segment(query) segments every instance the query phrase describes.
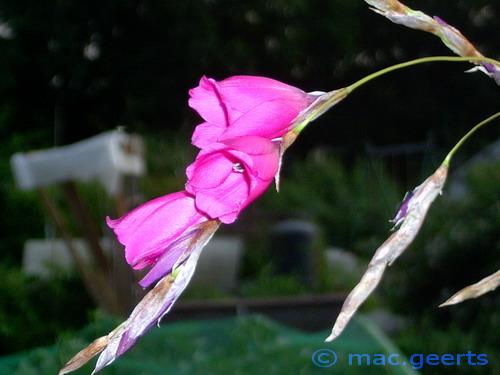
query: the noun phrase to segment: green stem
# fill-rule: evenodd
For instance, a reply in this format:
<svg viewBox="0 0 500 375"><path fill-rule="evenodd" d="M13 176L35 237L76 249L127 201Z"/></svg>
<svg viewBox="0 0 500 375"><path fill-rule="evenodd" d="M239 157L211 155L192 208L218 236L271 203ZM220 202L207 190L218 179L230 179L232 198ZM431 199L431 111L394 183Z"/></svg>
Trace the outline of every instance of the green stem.
<svg viewBox="0 0 500 375"><path fill-rule="evenodd" d="M466 135L462 137L459 141L452 149L448 154L444 160L442 164L442 166L449 167L449 164L454 154L469 137L478 129L489 122L493 121L496 118L500 116L500 112L497 112L497 113L491 116L474 126Z"/></svg>
<svg viewBox="0 0 500 375"><path fill-rule="evenodd" d="M484 57L465 57L443 56L435 56L429 57L421 58L394 65L381 70L371 74L358 81L351 85L347 87L348 93L352 92L353 90L377 77L381 76L385 74L399 69L404 68L423 63L432 62L442 61L455 62L478 61L483 61L491 63L500 66L500 62L496 60Z"/></svg>
<svg viewBox="0 0 500 375"><path fill-rule="evenodd" d="M341 99L349 94L359 87L372 80L388 73L404 68L424 63L433 62L438 62L442 61L447 62L463 62L478 61L491 63L500 67L500 62L496 60L485 57L464 57L442 56L429 57L421 58L394 65L383 69L369 75L363 78L341 90L335 95L330 98L309 115L306 119L299 124L294 130L299 133L320 113L336 101Z"/></svg>

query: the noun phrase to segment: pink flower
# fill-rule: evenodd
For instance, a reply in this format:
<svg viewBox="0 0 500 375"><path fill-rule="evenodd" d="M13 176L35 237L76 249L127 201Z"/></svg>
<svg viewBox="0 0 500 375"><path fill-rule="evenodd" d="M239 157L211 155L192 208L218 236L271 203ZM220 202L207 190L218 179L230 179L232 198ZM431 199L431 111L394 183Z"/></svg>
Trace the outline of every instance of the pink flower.
<svg viewBox="0 0 500 375"><path fill-rule="evenodd" d="M191 229L196 231L196 235L191 236L188 240L184 241L184 250L174 266L176 271L163 277L145 296L138 304L127 319L110 333L97 339L86 348L78 353L60 370L59 375L63 375L79 368L100 352L93 374L107 366L133 346L138 339L150 328L156 323L158 324L162 318L171 308L188 284L193 274L202 249L210 239L221 223L216 220L205 220ZM134 231L135 225L140 225L142 213L147 217L156 216L155 209L147 204L137 209L137 217L130 220L130 230ZM182 196L189 197L184 191L160 199L176 196L169 202L173 202L177 200L184 201ZM166 210L162 210L160 216L165 214ZM187 204L192 206L192 202Z"/></svg>
<svg viewBox="0 0 500 375"><path fill-rule="evenodd" d="M196 209L194 197L183 191L157 198L140 206L121 218L114 220L107 218L108 226L114 229L119 241L125 246L125 254L127 262L135 269L142 269L148 266L153 266L145 277L141 280L140 284L145 287L171 272L173 267L184 252L189 242L197 232L200 224L207 221L208 217Z"/></svg>
<svg viewBox="0 0 500 375"><path fill-rule="evenodd" d="M158 323L169 310L190 281L202 250L221 223L231 224L243 209L265 191L279 171L281 140L275 140L289 132L292 122L317 98L318 94L307 94L296 88L264 77L235 76L219 82L203 77L200 82L200 86L190 91L190 106L198 111L206 121L198 126L193 135L193 144L201 149L195 161L185 170L188 178L186 190L161 197L144 204L123 217L115 220L107 218L107 222L125 248L125 258L134 270L151 267L140 283L144 287L157 283L137 305L127 320L109 334L96 340L85 349L78 353L61 369L60 374L64 374L80 367L94 356L101 352L94 373L108 365L130 348L154 323Z"/></svg>
<svg viewBox="0 0 500 375"><path fill-rule="evenodd" d="M234 76L219 82L202 76L199 86L190 91L189 105L199 113L205 122L197 126L192 137L192 144L200 148L204 148L215 142L219 142L239 136L258 136L270 139L278 138L289 131L290 123L306 108L316 99L315 95L308 94L299 89L269 78L253 76Z"/></svg>
<svg viewBox="0 0 500 375"><path fill-rule="evenodd" d="M186 190L195 196L196 208L213 218L217 218L222 222L228 224L233 222L241 210L260 195L270 184L278 171L279 161L279 154L278 145L265 138L254 136L242 136L214 143L201 150L194 163L189 166L186 171L189 180L186 186Z"/></svg>

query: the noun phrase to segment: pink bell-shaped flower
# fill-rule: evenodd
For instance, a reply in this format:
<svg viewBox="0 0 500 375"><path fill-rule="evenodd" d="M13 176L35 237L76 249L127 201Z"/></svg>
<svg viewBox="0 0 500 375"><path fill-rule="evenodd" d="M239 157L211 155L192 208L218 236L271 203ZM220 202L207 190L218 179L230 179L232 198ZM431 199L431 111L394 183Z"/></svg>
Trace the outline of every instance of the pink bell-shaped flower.
<svg viewBox="0 0 500 375"><path fill-rule="evenodd" d="M243 136L214 143L200 151L194 163L189 166L186 170L188 181L186 185L186 190L194 195L196 208L203 212L211 218L217 218L222 222L227 224L233 222L241 210L260 195L270 184L278 171L279 161L279 145L265 138L254 136Z"/></svg>
<svg viewBox="0 0 500 375"><path fill-rule="evenodd" d="M290 123L316 99L316 95L308 94L297 88L269 78L254 76L234 76L218 82L210 78L202 77L199 86L190 91L189 105L198 112L205 122L197 126L192 137L192 144L203 149L213 143L241 136L257 136L272 139L280 137L289 131Z"/></svg>
<svg viewBox="0 0 500 375"><path fill-rule="evenodd" d="M140 284L145 287L171 272L174 265L184 252L191 239L197 232L199 224L207 221L208 217L196 209L194 197L187 192L182 191L157 198L140 206L121 218L114 220L107 218L108 225L113 229L119 240L125 247L125 256L128 263L135 269L142 269L148 266L153 266L145 277L141 280Z"/></svg>

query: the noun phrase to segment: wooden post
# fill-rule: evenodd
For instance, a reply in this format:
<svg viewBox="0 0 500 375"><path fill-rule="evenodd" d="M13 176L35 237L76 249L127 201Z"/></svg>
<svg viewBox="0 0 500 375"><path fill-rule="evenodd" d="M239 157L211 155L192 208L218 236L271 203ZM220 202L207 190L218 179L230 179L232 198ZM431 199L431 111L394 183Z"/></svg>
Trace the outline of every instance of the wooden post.
<svg viewBox="0 0 500 375"><path fill-rule="evenodd" d="M108 313L123 315L124 312L110 286L103 274L98 270L93 271L78 252L75 247L73 242L73 238L69 232L64 222L62 214L47 193L46 189L41 188L37 191L41 197L43 204L48 212L50 217L60 232L73 258L87 290L96 304L104 308Z"/></svg>
<svg viewBox="0 0 500 375"><path fill-rule="evenodd" d="M105 274L110 271L110 266L109 261L102 248L99 242L99 238L95 223L93 221L78 193L76 186L76 184L72 181L59 184L65 193L71 208L89 245L91 251L96 265Z"/></svg>

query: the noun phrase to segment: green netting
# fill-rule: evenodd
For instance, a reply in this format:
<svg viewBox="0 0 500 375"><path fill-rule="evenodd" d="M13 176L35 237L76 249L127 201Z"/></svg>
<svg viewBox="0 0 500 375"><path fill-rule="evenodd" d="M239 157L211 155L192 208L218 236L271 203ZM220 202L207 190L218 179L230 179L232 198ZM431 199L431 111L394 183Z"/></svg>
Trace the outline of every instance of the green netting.
<svg viewBox="0 0 500 375"><path fill-rule="evenodd" d="M340 338L331 343L323 343L329 332L306 333L294 330L276 323L262 316L248 315L241 317L217 320L177 322L152 329L127 353L101 372L102 375L216 375L257 375L348 374L416 374L410 366L373 365L369 366L348 365L348 353L387 354L398 353L388 339L382 334L368 321L359 318L354 320ZM34 349L28 352L0 359L0 374L25 375L55 375L64 362L98 336L108 333L118 322L108 320L94 323L83 330L76 336L62 338L55 347ZM323 368L315 366L310 358L317 349L328 348L338 353L338 362L331 367ZM75 375L90 374L96 361L92 362L74 373Z"/></svg>

